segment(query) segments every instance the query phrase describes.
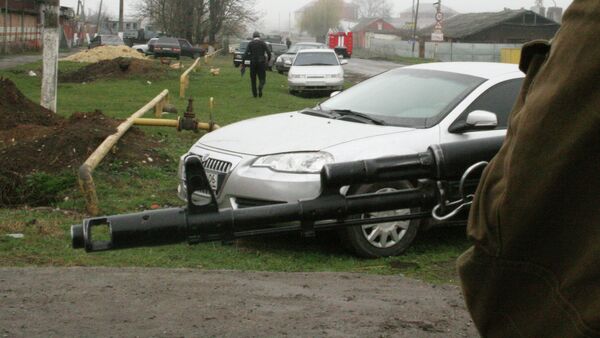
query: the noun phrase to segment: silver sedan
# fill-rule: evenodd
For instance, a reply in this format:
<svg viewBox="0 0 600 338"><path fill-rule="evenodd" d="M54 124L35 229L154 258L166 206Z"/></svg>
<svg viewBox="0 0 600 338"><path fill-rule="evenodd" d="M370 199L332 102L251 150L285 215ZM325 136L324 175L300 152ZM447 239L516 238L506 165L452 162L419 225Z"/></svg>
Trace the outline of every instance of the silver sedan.
<svg viewBox="0 0 600 338"><path fill-rule="evenodd" d="M431 63L395 69L376 76L330 98L316 107L251 119L232 124L204 136L188 151L202 157L220 208L236 208L283 203L318 197L321 188L319 173L324 164L415 153L425 151L429 145L505 135L508 115L519 91L524 75L515 65L488 63ZM356 253L366 258L401 254L409 247L423 221L415 220L350 227L342 231L343 238ZM366 185L345 187L342 192L349 195L411 188L416 182L403 181ZM179 196L186 199L182 169L180 172ZM202 192L194 193L194 198L203 199ZM396 210L394 214L406 213L411 210ZM355 217L372 217L371 213Z"/></svg>

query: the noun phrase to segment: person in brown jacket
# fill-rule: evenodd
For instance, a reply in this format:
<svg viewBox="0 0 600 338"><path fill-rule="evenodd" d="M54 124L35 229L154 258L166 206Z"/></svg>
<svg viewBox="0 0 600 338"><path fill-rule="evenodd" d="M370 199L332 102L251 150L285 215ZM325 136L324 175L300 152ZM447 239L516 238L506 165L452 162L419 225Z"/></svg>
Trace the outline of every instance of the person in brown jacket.
<svg viewBox="0 0 600 338"><path fill-rule="evenodd" d="M527 74L520 96L511 114L507 136L502 148L483 173L470 214L467 233L475 245L459 258L458 267L466 303L480 334L485 337L600 337L600 42L600 1L575 0L565 13L562 26L551 44L536 42L524 45L520 66Z"/></svg>

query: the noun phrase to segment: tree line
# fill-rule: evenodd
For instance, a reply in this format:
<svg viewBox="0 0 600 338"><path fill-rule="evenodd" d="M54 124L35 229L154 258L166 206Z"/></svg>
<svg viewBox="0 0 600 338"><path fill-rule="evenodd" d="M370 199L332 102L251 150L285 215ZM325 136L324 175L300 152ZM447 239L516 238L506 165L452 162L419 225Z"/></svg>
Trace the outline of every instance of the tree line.
<svg viewBox="0 0 600 338"><path fill-rule="evenodd" d="M255 0L141 0L139 7L139 11L142 16L149 18L157 29L170 36L182 37L193 43L216 43L219 36L238 35L244 33L248 24L257 19L257 14L254 8Z"/></svg>

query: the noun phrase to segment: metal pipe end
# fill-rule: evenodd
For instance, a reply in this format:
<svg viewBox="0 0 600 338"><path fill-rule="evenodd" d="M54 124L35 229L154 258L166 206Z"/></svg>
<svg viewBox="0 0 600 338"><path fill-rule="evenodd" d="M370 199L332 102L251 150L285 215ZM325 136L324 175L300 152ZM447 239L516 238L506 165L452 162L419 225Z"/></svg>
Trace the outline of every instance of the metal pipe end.
<svg viewBox="0 0 600 338"><path fill-rule="evenodd" d="M71 234L71 238L72 248L75 249L81 249L85 247L85 243L84 236L83 227L80 223L76 225L72 225L70 230Z"/></svg>

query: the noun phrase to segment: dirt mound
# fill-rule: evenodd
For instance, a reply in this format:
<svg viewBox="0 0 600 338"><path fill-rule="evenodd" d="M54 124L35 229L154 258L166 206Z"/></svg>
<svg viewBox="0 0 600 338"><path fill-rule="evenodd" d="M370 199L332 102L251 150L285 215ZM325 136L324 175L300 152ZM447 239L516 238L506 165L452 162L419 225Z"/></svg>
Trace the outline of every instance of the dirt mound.
<svg viewBox="0 0 600 338"><path fill-rule="evenodd" d="M88 65L73 72L59 75L59 82L89 82L97 79L110 78L119 78L137 76L143 76L146 78L155 78L160 76L165 73L165 69L151 61L125 57L119 57L111 60L104 60Z"/></svg>
<svg viewBox="0 0 600 338"><path fill-rule="evenodd" d="M46 109L35 103L24 96L17 88L11 80L0 77L0 131L14 128L21 124L32 124L44 126L53 126L57 124L59 120L52 111Z"/></svg>
<svg viewBox="0 0 600 338"><path fill-rule="evenodd" d="M6 95L6 90L1 91L2 101L0 101L2 123L0 130L0 207L25 204L34 205L46 205L55 201L64 189L71 189L76 183L76 170L101 143L106 137L116 132L116 128L122 122L105 116L99 111L88 113L75 113L68 119L49 113L25 98L9 80L1 80L2 89L9 89L11 95ZM123 137L117 150L106 157L105 162L117 158L124 163L138 164L144 161L159 165L165 162L155 150L161 147L157 142L147 139L142 131L132 128ZM21 116L28 106L34 112L42 110L43 114L27 114L28 120L23 119L17 124L7 124ZM7 101L4 96L13 98Z"/></svg>
<svg viewBox="0 0 600 338"><path fill-rule="evenodd" d="M120 57L127 57L139 59L147 59L144 55L137 51L127 46L102 46L90 49L74 54L60 60L68 61L83 62L93 63L98 62L104 60L111 60Z"/></svg>

